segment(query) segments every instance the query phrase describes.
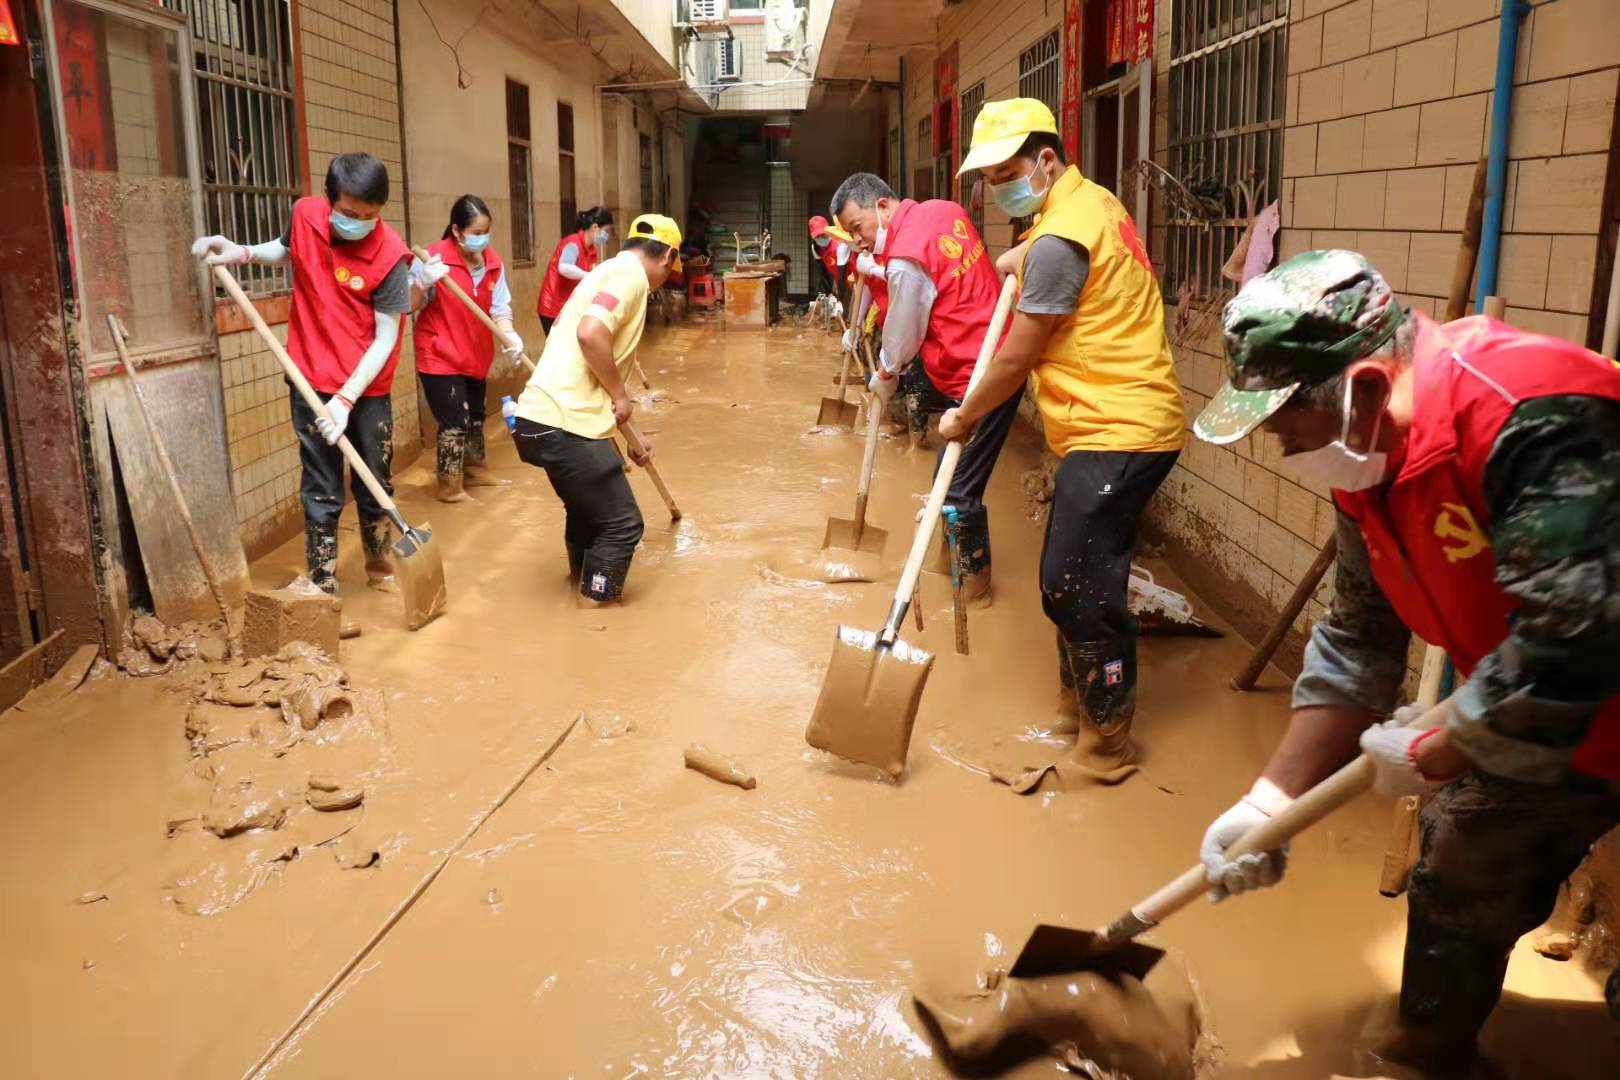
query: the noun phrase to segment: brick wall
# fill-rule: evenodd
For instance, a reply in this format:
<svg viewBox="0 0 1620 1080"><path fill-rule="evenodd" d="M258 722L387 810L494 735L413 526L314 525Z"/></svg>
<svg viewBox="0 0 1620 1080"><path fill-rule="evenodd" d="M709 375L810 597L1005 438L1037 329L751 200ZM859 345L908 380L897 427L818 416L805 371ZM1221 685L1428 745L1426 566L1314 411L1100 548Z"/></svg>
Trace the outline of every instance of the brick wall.
<svg viewBox="0 0 1620 1080"><path fill-rule="evenodd" d="M392 4L385 0L299 0L300 38L308 143L305 149L313 189L320 190L329 160L338 153L358 150L372 153L388 165L393 188L384 220L404 234L406 200L397 102ZM296 439L288 420L288 391L277 362L252 331L219 335L233 488L244 545L251 558L280 543L302 526L297 494L299 470ZM406 340L394 386L395 469L404 468L420 451L421 443L413 352L406 327ZM244 242L261 242L269 237L239 237ZM284 342L285 325L275 327Z"/></svg>
<svg viewBox="0 0 1620 1080"><path fill-rule="evenodd" d="M1359 249L1379 266L1407 304L1432 316L1444 307L1476 163L1487 148L1500 0L1292 0L1279 257L1328 246ZM1523 25L1517 71L1500 281L1511 323L1585 343L1620 59L1620 6L1609 0L1543 0ZM1334 514L1323 490L1300 486L1280 471L1276 439L1258 435L1226 449L1191 441L1151 512L1154 523L1218 582L1242 621L1252 627L1269 624L1330 532ZM1190 420L1223 379L1217 334L1175 349ZM1284 664L1297 659L1305 633L1330 600L1331 571L1279 655ZM1161 0L1159 55L1167 54L1168 4Z"/></svg>

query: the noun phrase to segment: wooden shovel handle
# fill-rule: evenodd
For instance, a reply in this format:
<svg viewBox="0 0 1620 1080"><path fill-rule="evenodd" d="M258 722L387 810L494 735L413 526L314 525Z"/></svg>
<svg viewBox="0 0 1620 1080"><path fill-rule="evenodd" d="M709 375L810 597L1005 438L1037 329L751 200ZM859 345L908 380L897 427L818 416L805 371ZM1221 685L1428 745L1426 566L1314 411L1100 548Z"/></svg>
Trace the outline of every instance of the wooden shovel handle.
<svg viewBox="0 0 1620 1080"><path fill-rule="evenodd" d="M964 444L959 440L952 440L945 449L905 567L894 594L896 604L906 603L913 596L939 520ZM969 396L981 380L998 346L1017 291L1017 278L1010 275L1004 283L973 369L964 399Z"/></svg>
<svg viewBox="0 0 1620 1080"><path fill-rule="evenodd" d="M445 276L437 285L445 287L455 296L493 333L498 335L501 331L495 322L450 276ZM432 256L420 246L413 246L412 251L419 260L426 262ZM537 365L525 355L520 353L518 359L532 372Z"/></svg>
<svg viewBox="0 0 1620 1080"><path fill-rule="evenodd" d="M858 483L857 495L863 505L869 492L875 464L875 456L878 442L881 407L880 399L874 394L868 396L867 409L868 413L866 434L862 465Z"/></svg>
<svg viewBox="0 0 1620 1080"><path fill-rule="evenodd" d="M238 306L283 368L287 378L313 411L330 419L324 404L226 267L216 265L213 269L215 279ZM363 482L382 508L394 518L401 520L397 506L346 437L340 435L337 445L355 473Z"/></svg>
<svg viewBox="0 0 1620 1080"><path fill-rule="evenodd" d="M655 464L650 459L641 467L646 471L667 507L673 520L678 520L683 516L673 496L663 480ZM633 422L627 421L619 426L628 443L638 453L645 455L647 444L638 429Z"/></svg>

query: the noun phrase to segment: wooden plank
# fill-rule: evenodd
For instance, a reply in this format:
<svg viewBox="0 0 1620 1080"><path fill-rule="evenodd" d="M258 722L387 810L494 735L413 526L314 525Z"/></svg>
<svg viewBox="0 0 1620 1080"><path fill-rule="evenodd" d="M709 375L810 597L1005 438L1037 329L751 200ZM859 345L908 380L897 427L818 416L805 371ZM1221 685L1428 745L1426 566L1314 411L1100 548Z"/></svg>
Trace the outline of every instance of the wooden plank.
<svg viewBox="0 0 1620 1080"><path fill-rule="evenodd" d="M0 712L11 708L34 688L47 680L63 662L67 638L66 631L59 629L0 669Z"/></svg>

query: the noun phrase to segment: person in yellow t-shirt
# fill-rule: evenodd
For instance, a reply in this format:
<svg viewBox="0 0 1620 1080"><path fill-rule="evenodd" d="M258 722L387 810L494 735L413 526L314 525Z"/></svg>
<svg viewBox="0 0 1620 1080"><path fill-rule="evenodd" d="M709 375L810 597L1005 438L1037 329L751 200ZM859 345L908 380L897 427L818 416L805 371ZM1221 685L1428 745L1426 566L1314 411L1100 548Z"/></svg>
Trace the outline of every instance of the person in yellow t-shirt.
<svg viewBox="0 0 1620 1080"><path fill-rule="evenodd" d="M1131 739L1137 673L1136 624L1128 608L1128 581L1140 516L1178 457L1186 435L1183 404L1165 329L1162 297L1136 226L1118 199L1068 164L1052 111L1032 98L987 103L978 117L962 172L980 170L998 205L1013 218L1040 213L1036 224L1002 269L1019 274L1020 296L1009 333L974 392L941 419L941 436L960 439L1027 380L1044 424L1048 445L1060 459L1040 567L1044 611L1058 628L1060 676L1068 719L1079 731L1075 757L1052 767L1062 781L1119 782L1136 770ZM1018 784L1019 790L1037 790L1047 770Z"/></svg>
<svg viewBox="0 0 1620 1080"><path fill-rule="evenodd" d="M643 330L649 296L679 269L680 230L670 218L648 214L634 219L620 254L596 266L578 285L556 319L542 355L519 400L513 431L521 460L544 469L566 512L565 541L571 575L578 585L583 606L619 602L635 549L644 532L643 520L611 437L616 427L629 421L634 407L625 386ZM642 453L631 446L632 459L643 466L651 457L650 442Z"/></svg>

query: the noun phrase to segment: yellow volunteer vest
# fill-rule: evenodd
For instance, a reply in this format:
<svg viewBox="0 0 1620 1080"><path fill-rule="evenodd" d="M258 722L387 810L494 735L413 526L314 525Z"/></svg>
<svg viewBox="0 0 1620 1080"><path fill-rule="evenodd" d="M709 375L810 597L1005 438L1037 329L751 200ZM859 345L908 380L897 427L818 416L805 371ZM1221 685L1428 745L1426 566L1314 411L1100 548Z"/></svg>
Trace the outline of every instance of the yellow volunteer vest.
<svg viewBox="0 0 1620 1080"><path fill-rule="evenodd" d="M1163 299L1135 225L1119 199L1071 166L1056 184L1028 239L1052 234L1083 245L1090 254L1090 270L1075 311L1059 323L1032 375L1034 398L1043 418L1048 445L1060 457L1074 451L1176 451L1184 445L1186 427L1184 406L1165 329Z"/></svg>

